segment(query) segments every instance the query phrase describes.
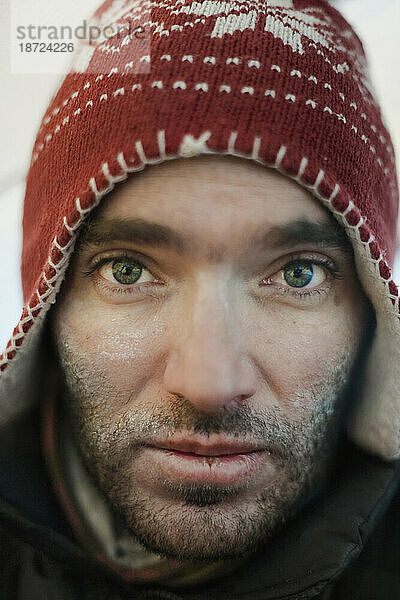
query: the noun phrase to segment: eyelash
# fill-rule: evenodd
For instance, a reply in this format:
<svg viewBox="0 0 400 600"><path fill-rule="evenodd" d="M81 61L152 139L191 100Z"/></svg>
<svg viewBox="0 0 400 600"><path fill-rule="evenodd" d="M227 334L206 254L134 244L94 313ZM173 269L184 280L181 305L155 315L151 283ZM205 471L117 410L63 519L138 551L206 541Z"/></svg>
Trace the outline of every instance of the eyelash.
<svg viewBox="0 0 400 600"><path fill-rule="evenodd" d="M325 257L317 256L312 256L306 257L299 255L294 256L281 267L274 274L301 263L305 265L316 265L321 267L328 271L331 277L338 280L344 278L341 272L332 261ZM309 288L295 288L288 285L287 286L271 283L264 284L264 287L268 285L274 285L279 289L279 293L284 294L289 294L294 297L301 298L314 297L319 296L329 291L325 283L325 287ZM262 281L268 281L270 277L265 277Z"/></svg>
<svg viewBox="0 0 400 600"><path fill-rule="evenodd" d="M151 273L153 277L156 277L141 255L140 256L133 253L118 253L118 254L106 256L98 259L91 265L89 269L83 271L83 274L87 276L91 276L104 265L118 260L122 261L133 262ZM107 291L117 295L125 295L127 294L134 295L142 293L145 289L148 291L156 286L159 288L162 284L158 281L152 282L145 282L132 284L131 286L128 285L114 286L106 280L104 281L97 279L96 283L101 286L107 288Z"/></svg>
<svg viewBox="0 0 400 600"><path fill-rule="evenodd" d="M313 256L305 257L297 255L292 257L273 274L275 274L299 263L307 265L317 265L327 270L333 279L342 279L343 277L340 271L330 259L319 256ZM141 254L140 256L133 253L118 254L106 256L98 259L91 265L89 269L81 271L86 276L91 276L104 265L118 260L122 261L133 262L151 273L154 278L155 276ZM146 289L147 293L156 286L160 289L161 281L137 283L129 285L113 286L110 282L97 280L97 284L107 288L107 291L117 295L126 294L134 295L143 293ZM303 298L318 296L329 291L325 288L297 288L288 286L281 286L278 284L274 284L275 288L279 288L279 293L285 294L289 294L294 297ZM269 277L265 277L262 281L268 281ZM268 285L273 284L264 284L264 287Z"/></svg>

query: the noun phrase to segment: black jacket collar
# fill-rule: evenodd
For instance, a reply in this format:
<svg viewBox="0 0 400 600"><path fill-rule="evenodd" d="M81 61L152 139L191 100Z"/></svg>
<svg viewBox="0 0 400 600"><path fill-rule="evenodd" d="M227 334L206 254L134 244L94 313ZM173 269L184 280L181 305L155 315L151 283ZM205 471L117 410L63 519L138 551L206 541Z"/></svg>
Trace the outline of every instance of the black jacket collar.
<svg viewBox="0 0 400 600"><path fill-rule="evenodd" d="M323 494L313 499L285 528L281 533L232 575L207 586L207 599L255 598L269 600L288 597L304 592L304 597L310 597L339 576L350 563L355 560L388 507L400 483L400 461L387 463L362 451L347 440L343 440L338 458L336 471ZM56 560L64 562L67 569L79 573L83 568L86 574L90 569L101 572L105 577L113 577L82 550L73 539L70 528L62 513L48 478L41 451L39 435L39 414L37 409L27 415L2 435L0 450L0 523L15 534ZM178 594L187 598L200 598L200 590Z"/></svg>

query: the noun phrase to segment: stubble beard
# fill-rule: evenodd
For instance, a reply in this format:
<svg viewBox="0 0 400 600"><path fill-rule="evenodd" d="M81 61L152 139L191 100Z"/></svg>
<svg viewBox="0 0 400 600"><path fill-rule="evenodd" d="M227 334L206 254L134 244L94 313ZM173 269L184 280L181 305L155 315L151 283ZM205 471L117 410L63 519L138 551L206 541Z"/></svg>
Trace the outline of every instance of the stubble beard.
<svg viewBox="0 0 400 600"><path fill-rule="evenodd" d="M256 413L245 403L229 411L210 416L199 413L185 398L176 397L151 412L130 408L115 422L109 422L104 408L117 391L98 384L105 375L94 372L93 365L84 366L80 358L60 351L59 360L66 384L63 406L68 406L67 413L78 446L88 470L122 526L131 532L149 550L173 559L210 561L238 557L261 546L280 530L312 493L323 485L332 465L343 420L343 406L355 356L346 353L328 369L324 381L295 394L287 400L301 407L302 418L294 422L287 420L279 408L271 407L262 414ZM207 484L179 484L167 481L162 482L171 499L152 497L135 484L135 463L147 439L156 434L169 435L180 430L203 434L224 433L232 437L271 444L279 450L271 455L276 467L277 477L254 498L240 499L246 492L246 486L218 487Z"/></svg>

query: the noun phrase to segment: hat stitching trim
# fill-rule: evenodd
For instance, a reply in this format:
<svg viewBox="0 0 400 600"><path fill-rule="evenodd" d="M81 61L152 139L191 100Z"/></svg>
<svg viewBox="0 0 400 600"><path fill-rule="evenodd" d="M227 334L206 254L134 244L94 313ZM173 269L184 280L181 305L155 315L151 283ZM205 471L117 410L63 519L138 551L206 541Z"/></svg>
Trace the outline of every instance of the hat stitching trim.
<svg viewBox="0 0 400 600"><path fill-rule="evenodd" d="M40 277L36 288L23 310L19 323L15 328L5 350L0 356L0 371L4 372L28 335L21 327L29 324L28 331L36 321L43 319L44 312L48 310L52 302L48 300L51 295L55 298L66 272L67 264L76 240L76 233L88 213L97 206L102 198L114 188L115 183L126 179L129 173L143 170L146 166L189 155L183 151L173 155L165 155L165 130L159 130L157 136L160 155L158 159L147 159L141 141L137 139L135 146L142 162L137 166L128 166L122 151L116 157L122 172L117 176L111 175L108 162L102 163L101 172L105 176L110 184L99 191L94 177L90 178L89 185L95 198L87 208L82 208L79 196L74 202L80 216L74 225L69 225L66 215L62 220L63 234L70 238L64 246L59 243L56 235L53 239L45 268ZM234 147L237 137L237 132L232 130L228 141L227 154L254 160L264 166L272 166L285 175L299 182L307 189L311 191L329 207L330 211L341 218L346 229L356 233L357 241L364 249L365 256L374 265L379 280L384 284L387 297L391 300L394 315L400 318L399 309L399 294L397 286L391 277L391 270L384 257L378 243L370 231L365 219L351 199L344 210L339 210L332 203L341 189L337 182L329 197L323 196L318 189L325 176L324 170L319 170L315 182L311 185L302 179L309 160L304 156L301 160L297 174L295 178L280 167L288 147L283 145L278 150L275 162L271 165L258 157L261 137L255 135L252 154L237 153ZM210 130L202 133L202 149L198 146L199 151L214 154L221 154L221 151L216 151L206 148L206 142L211 134ZM346 216L351 210L359 217L357 224L353 225L347 222ZM360 234L361 225L368 230L369 236L368 241L362 242ZM60 260L55 263L51 257L53 249L61 252ZM56 274L48 280L46 275L51 267ZM372 247L373 242L378 252L378 257L374 259ZM382 264L389 277L382 277L380 270ZM47 289L40 293L43 284ZM390 289L390 284L394 293Z"/></svg>

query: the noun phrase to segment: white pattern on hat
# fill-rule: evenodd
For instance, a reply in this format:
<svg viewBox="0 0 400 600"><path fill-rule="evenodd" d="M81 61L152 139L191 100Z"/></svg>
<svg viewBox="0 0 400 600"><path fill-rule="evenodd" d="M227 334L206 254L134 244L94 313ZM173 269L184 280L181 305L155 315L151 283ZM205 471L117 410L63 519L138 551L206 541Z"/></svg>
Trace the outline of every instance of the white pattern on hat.
<svg viewBox="0 0 400 600"><path fill-rule="evenodd" d="M206 153L210 152L207 146L207 142L211 135L211 131L204 131L197 139L189 134L185 135L183 138L179 148L179 155L185 157L189 157L197 155L201 153Z"/></svg>
<svg viewBox="0 0 400 600"><path fill-rule="evenodd" d="M301 38L305 37L332 51L333 40L331 38L331 33L327 30L316 29L316 25L328 25L327 15L324 15L324 21L310 14L306 14L306 11L299 11L288 9L278 13L275 11L267 11L267 13L264 30L273 33L274 37L282 39L284 44L288 44L292 47L293 51L303 55L304 51Z"/></svg>

